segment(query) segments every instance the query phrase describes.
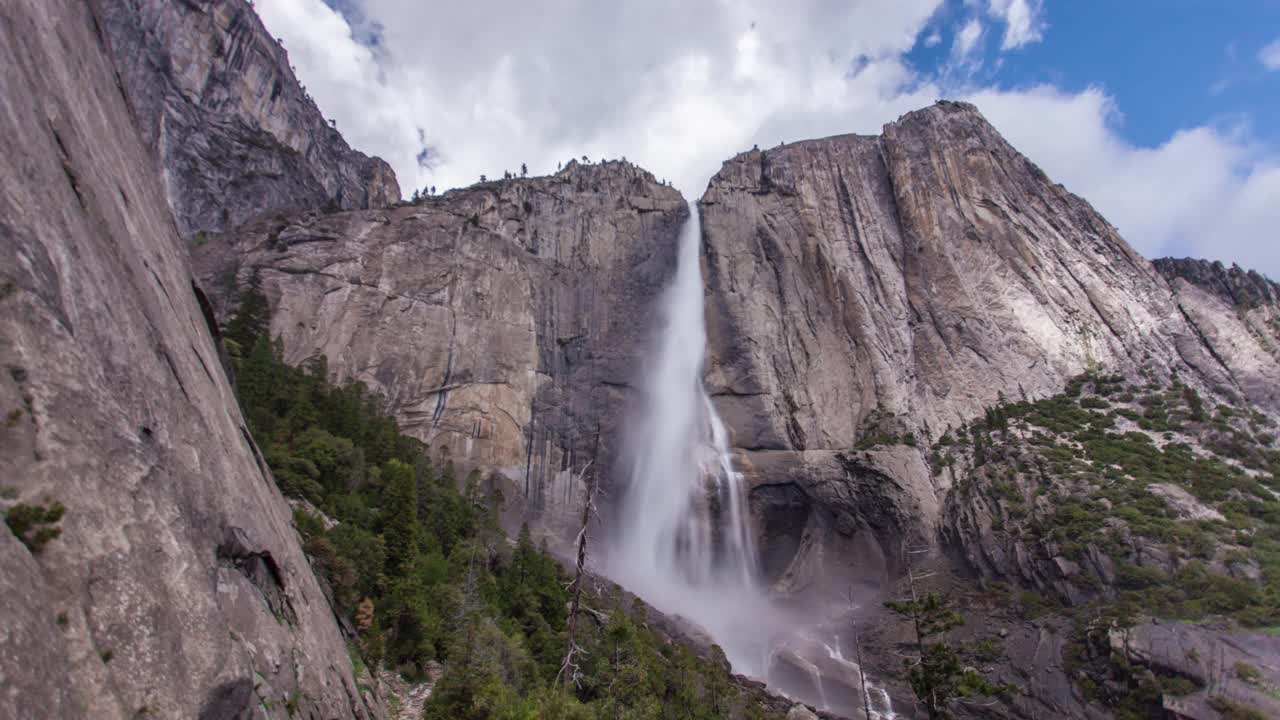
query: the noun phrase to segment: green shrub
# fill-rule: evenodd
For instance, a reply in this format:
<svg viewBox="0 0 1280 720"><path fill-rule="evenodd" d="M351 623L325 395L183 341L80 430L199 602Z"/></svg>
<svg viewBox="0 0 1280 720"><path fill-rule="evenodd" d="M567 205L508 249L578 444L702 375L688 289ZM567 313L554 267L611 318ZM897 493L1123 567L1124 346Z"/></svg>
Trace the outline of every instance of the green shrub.
<svg viewBox="0 0 1280 720"><path fill-rule="evenodd" d="M1234 666L1234 670L1237 678L1244 682L1252 684L1256 684L1260 681L1262 676L1260 671L1256 667L1249 663L1242 661L1237 661Z"/></svg>
<svg viewBox="0 0 1280 720"><path fill-rule="evenodd" d="M1255 709L1235 702L1224 697L1215 695L1209 698L1208 705L1213 709L1219 712L1222 720L1267 720L1266 716L1261 712Z"/></svg>
<svg viewBox="0 0 1280 720"><path fill-rule="evenodd" d="M33 505L19 503L9 508L5 516L6 522L12 533L33 553L40 553L47 543L61 535L59 524L65 513L65 508L58 500L43 504Z"/></svg>

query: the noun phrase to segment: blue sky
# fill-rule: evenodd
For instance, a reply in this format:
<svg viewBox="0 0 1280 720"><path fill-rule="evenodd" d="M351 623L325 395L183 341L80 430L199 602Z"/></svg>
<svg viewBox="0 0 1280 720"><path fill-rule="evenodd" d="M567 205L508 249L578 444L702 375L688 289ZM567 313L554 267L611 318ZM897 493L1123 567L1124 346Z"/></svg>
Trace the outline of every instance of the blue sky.
<svg viewBox="0 0 1280 720"><path fill-rule="evenodd" d="M1001 36L989 32L982 40L984 56L1000 62L984 64L973 79L980 83L1014 87L1048 83L1072 93L1097 85L1112 96L1123 115L1115 123L1122 137L1144 146L1157 146L1181 128L1209 124L1249 124L1258 139L1273 144L1280 140L1280 72L1270 71L1258 60L1259 51L1280 36L1280 2L1235 0L1088 0L1047 3L1042 14L1046 26L1042 38L1000 58ZM906 56L918 68L936 71L946 66L952 46L947 41L973 12L972 3L954 0L941 7L923 36L936 29L945 40L929 48L921 41Z"/></svg>
<svg viewBox="0 0 1280 720"><path fill-rule="evenodd" d="M1028 0L641 0L460 3L441 0L256 0L255 6L270 30L282 39L301 80L353 146L390 161L406 194L431 185L443 190L528 165L531 174L551 173L568 157L629 158L696 198L724 160L749 147L850 132L874 133L904 113L944 98L971 100L1010 142L1066 187L1090 201L1145 256L1188 255L1236 262L1280 278L1280 20L1279 0L1114 0L1103 2Z"/></svg>

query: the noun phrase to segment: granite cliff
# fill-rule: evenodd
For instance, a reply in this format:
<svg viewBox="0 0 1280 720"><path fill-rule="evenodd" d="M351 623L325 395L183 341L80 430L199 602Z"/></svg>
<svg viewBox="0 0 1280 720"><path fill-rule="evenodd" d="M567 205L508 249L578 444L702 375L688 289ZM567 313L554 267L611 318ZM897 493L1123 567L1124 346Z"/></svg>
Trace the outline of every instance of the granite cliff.
<svg viewBox="0 0 1280 720"><path fill-rule="evenodd" d="M271 333L281 340L288 363L323 355L335 380L363 382L370 391L382 395L404 431L438 449L444 447L463 468L501 473L512 510L571 524L582 498L582 473L610 467L617 452L628 389L647 344L656 297L673 268L676 234L688 211L680 195L640 168L618 161L587 165L572 161L555 176L489 182L386 210L280 215L213 237L192 249L196 269L220 319L233 312L241 290L257 279L271 304Z"/></svg>
<svg viewBox="0 0 1280 720"><path fill-rule="evenodd" d="M908 593L901 580L907 558L933 580L927 584L962 600L970 628L955 638L986 644L1002 662L979 658L997 679L1021 690L976 715L1095 717L1148 701L1177 717L1218 718L1230 706L1276 709L1265 689L1280 665L1273 645L1260 635L1212 625L1136 626L1130 634L1108 635L1107 623L1128 624L1136 612L1169 618L1202 618L1208 607L1252 625L1263 624L1278 570L1258 538L1274 536L1275 435L1280 385L1276 285L1258 275L1201 261L1145 261L1084 201L1053 182L1005 141L970 104L942 102L886 125L882 136L841 136L746 152L725 163L701 199L710 351L707 381L750 485L766 571L780 592L836 595L853 580L890 597ZM910 632L872 611L871 666L879 673L895 673L892 651ZM1242 667L1264 669L1252 685L1190 652L1172 661L1167 638L1209 653L1240 647ZM1233 603L1204 600L1212 593L1235 593Z"/></svg>
<svg viewBox="0 0 1280 720"><path fill-rule="evenodd" d="M842 136L747 152L725 163L701 199L710 352L706 384L731 433L737 465L747 477L766 575L783 596L829 596L853 583L880 594L900 579L907 545L929 549L931 563L963 592L1007 582L1068 604L1111 598L1117 561L1177 573L1186 565L1137 533L1110 560L1089 564L1059 543L1024 540L1038 537L1061 503L1037 500L1031 513L1014 507L1036 496L1036 474L999 474L1000 462L1034 462L1004 435L1002 456L985 467L970 449L946 450L999 408L1045 400L1074 386L1096 404L1116 377L1131 384L1124 394L1161 387L1273 416L1280 408L1274 285L1257 275L1189 261L1145 261L1084 201L1053 182L1011 146L968 104L940 103L891 123L879 137ZM383 395L404 429L463 463L505 477L509 519L537 519L554 538L578 515L582 476L589 470L611 487L635 372L648 346L654 301L672 269L675 235L686 214L681 198L638 167L617 163L571 164L553 177L495 181L379 211L279 213L193 245L196 269L220 320L230 316L242 289L257 281L271 302L271 329L292 364L323 354L335 379L360 381ZM1062 668L1068 640L1045 644L1054 627L1003 614L1018 603L976 604L978 626L1007 623L1000 677L1014 685L1042 688L1006 705L1013 718L1054 712L1084 718L1097 711ZM1210 457L1228 432L1194 425L1181 437ZM1176 490L1133 486L1133 493L1160 498L1172 518L1188 504ZM1098 487L1068 479L1054 486L1067 500L1100 496ZM1222 630L1188 630L1205 648L1232 642ZM1236 570L1220 562L1214 571L1229 579L1259 572L1256 563ZM1146 398L1113 403L1116 412L1136 413ZM1020 415L1012 421L1024 437L1035 434ZM1242 685L1231 693L1261 703Z"/></svg>
<svg viewBox="0 0 1280 720"><path fill-rule="evenodd" d="M221 367L219 331L248 287L260 287L270 306L269 328L290 365L322 357L330 380L362 382L415 438L500 482L508 521L535 520L551 539L569 539L589 475L612 491L635 379L652 340L655 301L674 270L676 236L689 211L679 194L629 162L571 163L553 176L486 182L404 204L390 167L351 149L297 83L285 54L244 0L18 0L3 7L3 169L12 182L0 198L0 386L4 508L37 518L34 527L0 536L6 632L0 638L1 715L19 717L380 716L380 702L356 682L343 637ZM1226 702L1280 712L1267 688L1280 681L1280 651L1272 640L1218 621L1264 624L1276 592L1276 422L1280 412L1280 286L1258 274L1197 260L1143 260L1090 205L1043 175L968 104L944 102L899 118L878 136L838 136L743 153L725 163L700 200L710 355L705 380L748 484L764 570L777 595L845 599L851 581L875 599L898 592L907 548L967 604L965 638L1000 646L991 674L1027 691L987 711L1008 717L1102 717L1144 691L1172 716L1217 720ZM868 667L892 679L902 629L881 618L867 637ZM1213 609L1213 623L1130 622L1136 592L1148 613L1191 620ZM1066 618L1071 608L1096 612L1079 637Z"/></svg>
<svg viewBox="0 0 1280 720"><path fill-rule="evenodd" d="M1168 379L1174 372L1208 392L1280 409L1280 363L1273 351L1278 335L1265 309L1239 314L1231 297L1185 280L1168 281L1151 263L1140 257L1088 203L1053 182L1005 141L971 104L942 102L888 124L881 136L841 136L746 152L725 163L702 196L710 353L708 384L753 482L766 533L789 551L776 553L772 572L792 588L837 571L851 552L865 558L858 573L875 584L887 579L904 540L936 545L938 520L950 488L948 476L930 472L928 445L1004 401L1051 396L1090 367L1136 377L1145 371Z"/></svg>
<svg viewBox="0 0 1280 720"><path fill-rule="evenodd" d="M382 714L355 682L343 637L290 524L290 511L247 433L232 389L220 368L212 318L197 290L154 166L116 83L100 29L102 21L89 4L71 0L15 0L0 7L0 57L6 70L0 82L0 165L7 180L0 201L0 396L7 420L0 429L0 480L10 531L0 532L0 580L4 631L0 633L0 716L15 718L223 718L292 716L362 718ZM19 514L34 521L19 538Z"/></svg>
<svg viewBox="0 0 1280 720"><path fill-rule="evenodd" d="M401 199L394 171L383 161L352 150L296 79L284 48L269 34L247 0L206 0L175 2L164 0L93 0L116 70L112 84L123 90L145 146L151 149L181 236L235 227L266 211L313 208L356 209L384 207Z"/></svg>

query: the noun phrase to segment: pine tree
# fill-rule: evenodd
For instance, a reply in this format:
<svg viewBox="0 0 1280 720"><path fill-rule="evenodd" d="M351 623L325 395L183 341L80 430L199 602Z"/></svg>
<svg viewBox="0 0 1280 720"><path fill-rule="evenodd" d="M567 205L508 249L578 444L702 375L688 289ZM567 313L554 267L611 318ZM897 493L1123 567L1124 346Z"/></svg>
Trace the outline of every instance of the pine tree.
<svg viewBox="0 0 1280 720"><path fill-rule="evenodd" d="M268 327L270 310L269 303L262 289L259 275L256 269L251 276L249 286L240 294L236 313L227 324L223 337L235 344L231 347L238 348L243 352L248 352L260 335L265 335Z"/></svg>
<svg viewBox="0 0 1280 720"><path fill-rule="evenodd" d="M383 465L382 474L386 489L384 507L387 515L383 533L386 550L386 574L393 580L404 578L410 575L416 563L418 522L417 513L417 487L412 467L398 460L392 459Z"/></svg>
<svg viewBox="0 0 1280 720"><path fill-rule="evenodd" d="M269 336L264 332L256 335L249 354L240 364L237 380L237 385L241 403L253 435L262 443L271 437L275 426L274 397L277 382L275 357Z"/></svg>

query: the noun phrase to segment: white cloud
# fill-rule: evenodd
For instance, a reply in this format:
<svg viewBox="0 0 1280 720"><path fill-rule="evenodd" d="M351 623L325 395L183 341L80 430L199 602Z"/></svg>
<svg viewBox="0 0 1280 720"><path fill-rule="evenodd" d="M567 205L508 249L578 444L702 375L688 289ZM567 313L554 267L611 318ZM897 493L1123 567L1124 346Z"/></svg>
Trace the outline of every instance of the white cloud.
<svg viewBox="0 0 1280 720"><path fill-rule="evenodd" d="M941 43L942 39L940 31L934 30L923 40L924 47L934 47Z"/></svg>
<svg viewBox="0 0 1280 720"><path fill-rule="evenodd" d="M746 148L847 132L876 133L885 122L945 95L968 94L1007 137L1056 179L1092 202L1145 255L1188 254L1233 260L1280 276L1279 242L1264 242L1280 224L1280 167L1267 149L1253 146L1242 129L1188 128L1154 148L1135 147L1121 138L1115 104L1099 89L1070 93L1047 87L1019 90L975 89L952 93L952 84L972 82L962 71L930 80L908 65L903 56L929 31L941 0L828 2L796 5L656 0L646 3L602 4L588 0L504 5L500 12L475 3L440 4L425 13L416 0L342 0L362 14L356 32L321 0L257 0L256 6L273 33L281 36L308 89L353 146L389 160L407 193L430 184L446 189L527 165L534 174L554 172L557 162L573 157L628 157L696 197L723 160ZM1004 44L1015 47L1038 38L1044 27L1039 2L992 0L987 7L1007 23ZM978 62L983 24L971 16L957 34L953 47ZM428 169L416 161L424 142L438 149ZM379 38L373 50L360 43Z"/></svg>
<svg viewBox="0 0 1280 720"><path fill-rule="evenodd" d="M855 128L874 132L883 118L934 98L914 96L910 85L917 82L901 60L942 0L824 2L783 5L763 0L747 3L675 0L613 4L589 0L503 4L499 11L484 3L437 4L427 13L417 0L363 0L359 14L381 25L377 53L361 47L338 15L320 0L258 0L256 5L269 29L282 38L307 87L353 146L384 157L393 165L406 191L432 183L442 188L472 183L483 173L492 176L527 163L532 173L554 172L557 162L572 157L626 157L672 179L689 194L696 194L725 158L744 148ZM439 153L431 170L418 167L418 128Z"/></svg>
<svg viewBox="0 0 1280 720"><path fill-rule="evenodd" d="M956 34L952 46L952 55L955 60L962 60L968 57L978 48L983 32L982 24L977 18L969 20Z"/></svg>
<svg viewBox="0 0 1280 720"><path fill-rule="evenodd" d="M1275 240L1280 221L1280 157L1253 143L1244 128L1195 127L1178 132L1156 148L1137 147L1123 140L1116 129L1121 119L1113 101L1096 87L1074 95L1047 86L1019 91L980 90L969 97L1013 145L1042 167L1049 176L1090 201L1145 256L1186 255L1236 262L1280 278L1280 245Z"/></svg>
<svg viewBox="0 0 1280 720"><path fill-rule="evenodd" d="M1043 0L990 0L988 12L991 16L999 18L1006 23L1006 30L1002 42L1002 50L1014 49L1041 40L1047 25L1044 19Z"/></svg>
<svg viewBox="0 0 1280 720"><path fill-rule="evenodd" d="M1274 71L1280 70L1280 37L1260 50L1258 58L1265 68Z"/></svg>

